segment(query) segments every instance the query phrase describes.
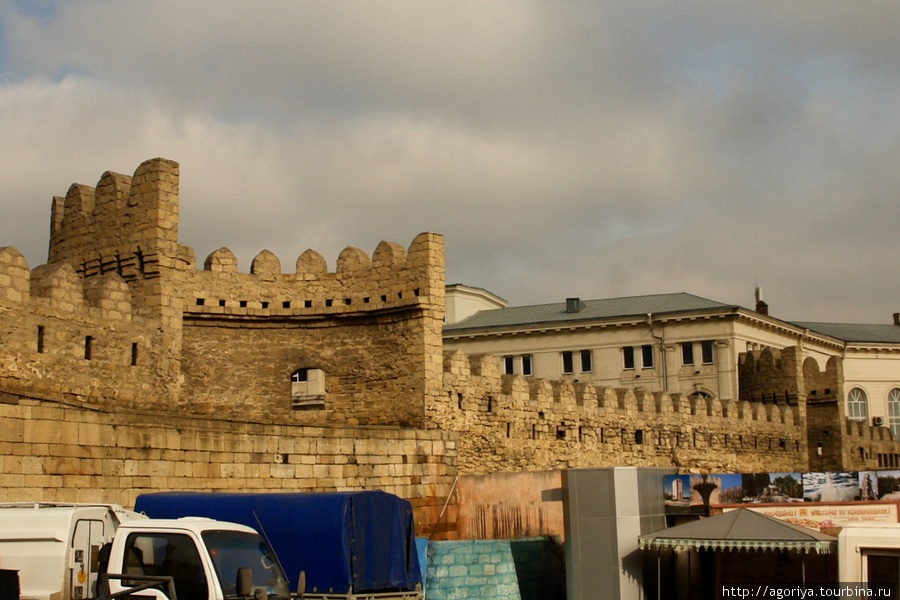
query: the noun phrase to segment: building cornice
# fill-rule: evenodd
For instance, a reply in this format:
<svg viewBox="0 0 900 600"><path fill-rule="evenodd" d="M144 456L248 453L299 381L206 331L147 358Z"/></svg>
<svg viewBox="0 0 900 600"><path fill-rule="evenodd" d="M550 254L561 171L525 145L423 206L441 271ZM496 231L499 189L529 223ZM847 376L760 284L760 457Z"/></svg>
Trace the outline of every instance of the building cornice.
<svg viewBox="0 0 900 600"><path fill-rule="evenodd" d="M449 332L444 331L443 336L445 340L455 340L566 332L642 326L647 324L648 315L629 315L629 316L546 322L464 329L456 329ZM727 306L720 308L681 311L652 314L653 324L664 324L670 322L709 320L715 319L719 320L737 316L740 307Z"/></svg>

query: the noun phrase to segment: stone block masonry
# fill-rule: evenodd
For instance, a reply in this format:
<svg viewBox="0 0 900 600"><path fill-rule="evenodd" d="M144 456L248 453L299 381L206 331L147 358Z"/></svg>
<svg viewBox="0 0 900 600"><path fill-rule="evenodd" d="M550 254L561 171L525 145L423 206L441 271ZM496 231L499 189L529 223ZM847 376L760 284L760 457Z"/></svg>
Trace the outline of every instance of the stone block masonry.
<svg viewBox="0 0 900 600"><path fill-rule="evenodd" d="M308 249L297 259L295 273L282 273L280 259L263 249L250 266L250 273L238 273L236 257L226 247L211 253L198 272L192 248L178 244L179 164L159 157L142 163L132 176L105 172L95 187L73 183L65 197L55 197L52 205L49 263L31 270L15 248L0 248L0 389L90 401L95 406L161 410L180 414L213 415L306 424L423 426L426 403L440 390L440 362L444 288L443 239L437 233L418 234L408 249L391 242L381 242L371 256L352 246L339 253L336 272L328 272L324 257ZM313 369L323 382L314 402L296 401L292 384Z"/></svg>
<svg viewBox="0 0 900 600"><path fill-rule="evenodd" d="M815 359L808 357L804 360L800 347L768 349L741 354L739 364L741 401L775 404L798 404L806 407L805 431L808 450L808 471L857 471L900 467L900 446L888 427L872 425L868 420L851 420L846 417L843 365L841 357L830 357L824 370L820 370Z"/></svg>
<svg viewBox="0 0 900 600"><path fill-rule="evenodd" d="M0 452L3 456L0 477L0 501L112 502L132 507L139 493L164 490L244 492L333 491L380 489L404 498L447 497L456 473L455 434L445 432L379 427L320 427L232 421L213 418L198 419L136 410L101 410L3 394L0 399ZM417 530L428 531L433 524L431 511L416 511Z"/></svg>
<svg viewBox="0 0 900 600"><path fill-rule="evenodd" d="M4 454L0 495L4 500L117 502L130 507L140 492L163 490L273 491L382 489L413 501L420 531L432 530L457 472L457 435L424 428L425 407L440 390L444 276L442 237L431 232L418 235L408 247L382 241L371 255L350 246L340 253L335 272L329 272L324 258L312 249L300 254L293 273L283 273L278 257L263 249L244 274L239 272L236 258L226 247L212 253L197 271L193 249L178 243L179 164L159 157L142 163L131 176L105 172L95 187L74 183L65 195L52 200L48 264L31 269L16 248L0 248L0 440ZM312 370L316 392L297 395ZM451 536L456 524L445 517L439 532Z"/></svg>
<svg viewBox="0 0 900 600"><path fill-rule="evenodd" d="M573 467L638 466L674 466L692 472L739 472L743 470L790 472L805 469L807 458L803 404L750 401L722 403L716 399L689 398L681 395L547 381L515 375L501 375L498 358L489 355L467 356L458 351L444 354L444 392L430 408L430 418L443 429L460 433L459 469L462 474L563 469Z"/></svg>

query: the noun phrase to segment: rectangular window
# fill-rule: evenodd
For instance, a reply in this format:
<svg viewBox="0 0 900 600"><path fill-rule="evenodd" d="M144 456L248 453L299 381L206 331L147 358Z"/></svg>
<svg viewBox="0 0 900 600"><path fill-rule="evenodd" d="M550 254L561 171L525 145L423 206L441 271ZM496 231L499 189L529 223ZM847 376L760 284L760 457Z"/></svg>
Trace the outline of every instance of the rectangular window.
<svg viewBox="0 0 900 600"><path fill-rule="evenodd" d="M694 365L693 342L686 342L681 344L682 354L682 365Z"/></svg>
<svg viewBox="0 0 900 600"><path fill-rule="evenodd" d="M627 370L632 370L635 368L634 351L634 347L622 347L623 359L623 368Z"/></svg>
<svg viewBox="0 0 900 600"><path fill-rule="evenodd" d="M714 360L714 341L703 341L701 344L702 364L713 364Z"/></svg>
<svg viewBox="0 0 900 600"><path fill-rule="evenodd" d="M504 356L503 359L503 374L514 374L514 357L510 356Z"/></svg>
<svg viewBox="0 0 900 600"><path fill-rule="evenodd" d="M653 349L652 345L642 345L641 349L642 355L642 368L647 369L652 369L654 365L653 362Z"/></svg>
<svg viewBox="0 0 900 600"><path fill-rule="evenodd" d="M136 367L138 359L138 343L132 343L131 350L131 365Z"/></svg>
<svg viewBox="0 0 900 600"><path fill-rule="evenodd" d="M522 355L522 375L527 376L532 376L532 355Z"/></svg>
<svg viewBox="0 0 900 600"><path fill-rule="evenodd" d="M84 346L84 359L91 360L92 354L92 348L93 336L86 336Z"/></svg>
<svg viewBox="0 0 900 600"><path fill-rule="evenodd" d="M188 535L177 533L135 533L128 536L125 543L125 556L132 574L166 573L173 575L173 582L176 596L186 598L206 598L211 594L206 579L197 575L203 573L202 559L193 540ZM234 547L237 537L232 532L224 531L203 532L203 538L210 549L210 554L215 556L217 549ZM132 583L125 579L125 585L138 585L138 582Z"/></svg>
<svg viewBox="0 0 900 600"><path fill-rule="evenodd" d="M570 351L563 351L562 354L562 370L563 374L571 374L574 372L574 368L573 353Z"/></svg>
<svg viewBox="0 0 900 600"><path fill-rule="evenodd" d="M37 341L36 348L38 353L44 353L44 326L37 326Z"/></svg>
<svg viewBox="0 0 900 600"><path fill-rule="evenodd" d="M582 350L580 353L581 365L581 369L580 369L582 373L588 373L592 372L592 354L591 350Z"/></svg>

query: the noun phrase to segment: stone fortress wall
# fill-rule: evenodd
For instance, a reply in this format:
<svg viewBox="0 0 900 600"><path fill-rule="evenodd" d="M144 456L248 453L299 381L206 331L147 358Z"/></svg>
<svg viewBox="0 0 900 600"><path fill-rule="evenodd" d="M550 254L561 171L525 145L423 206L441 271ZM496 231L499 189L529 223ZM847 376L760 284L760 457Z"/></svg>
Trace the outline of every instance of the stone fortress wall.
<svg viewBox="0 0 900 600"><path fill-rule="evenodd" d="M324 257L309 249L298 258L294 275L281 274L279 260L266 250L254 259L250 274L238 273L233 255L226 249L217 250L206 260L205 269L187 276L183 290L182 369L184 376L183 397L192 412L262 418L287 418L308 423L377 424L421 426L426 399L432 395L439 372L440 333L443 305L443 262L440 235L420 234L407 249L393 243L380 242L371 259L359 249L348 248L339 254L336 273L327 273ZM324 404L292 412L291 375L298 369L315 369L324 373ZM220 365L227 365L229 377L223 379Z"/></svg>
<svg viewBox="0 0 900 600"><path fill-rule="evenodd" d="M107 172L95 187L73 184L65 197L52 200L49 263L31 269L16 248L0 248L0 447L3 451L0 500L116 501L129 506L142 491L167 490L277 491L383 489L413 500L421 533L436 530L452 538L455 506L437 523L457 475L619 465L676 466L689 472L809 471L824 427L841 442L822 453L843 465L868 465L897 446L882 430L845 425L841 401L804 382L841 375L806 373L789 350L742 359L741 399L733 402L501 375L496 357L443 353L444 267L441 235L420 233L407 248L383 241L370 256L355 247L343 250L332 273L321 255L309 249L298 257L292 273L283 273L280 259L264 249L243 274L227 247L211 253L199 270L192 249L177 242L179 165L163 158L143 162L131 177Z"/></svg>
<svg viewBox="0 0 900 600"><path fill-rule="evenodd" d="M797 424L805 427L799 434L805 436L808 447L807 471L858 471L900 467L900 446L888 427L871 425L867 420L859 421L847 419L842 391L844 387L843 365L839 357L829 358L824 370L820 370L817 361L810 357L804 359L801 347L795 346L782 349L766 349L740 354L739 362L740 400L746 402L768 403L774 405L805 405L806 418Z"/></svg>
<svg viewBox="0 0 900 600"><path fill-rule="evenodd" d="M519 375L501 375L498 358L488 355L466 357L461 351L444 354L444 395L430 407L430 418L443 429L459 432L459 469L471 474L515 470L531 471L578 467L631 466L675 466L695 472L737 472L748 469L792 471L805 465L807 448L803 428L805 415L802 403L782 404L744 401L731 403L682 395L536 379Z"/></svg>
<svg viewBox="0 0 900 600"><path fill-rule="evenodd" d="M52 204L49 263L31 269L16 248L0 248L0 447L4 448L2 500L117 501L130 506L141 491L168 489L252 491L383 489L414 500L421 523L435 519L457 472L455 434L424 428L425 405L440 387L444 280L442 236L423 232L408 248L382 241L371 256L349 247L339 255L335 272L328 272L323 257L309 249L297 259L295 273L282 273L279 259L266 250L255 257L249 273L238 273L235 257L226 247L211 254L197 271L193 250L177 242L179 165L161 158L141 164L132 176L105 172L96 187L75 184Z"/></svg>
<svg viewBox="0 0 900 600"><path fill-rule="evenodd" d="M140 493L167 490L245 492L328 491L379 489L413 500L419 530L429 531L437 520L457 470L455 436L446 432L394 427L327 427L235 421L213 417L203 419L157 411L93 408L2 393L0 397L0 501L114 502L131 507Z"/></svg>
<svg viewBox="0 0 900 600"><path fill-rule="evenodd" d="M15 248L0 249L0 276L9 318L3 340L5 388L68 395L118 407L171 409L189 413L321 423L420 425L426 398L439 388L443 281L442 239L431 233L418 235L408 249L383 241L370 258L360 249L347 248L338 256L336 273L328 273L323 256L309 249L296 262L296 273L282 274L279 258L264 250L254 260L249 274L237 272L237 260L226 247L210 254L201 271L196 271L193 250L177 243L179 166L171 161L156 159L143 163L132 177L105 172L96 188L76 184L53 202L49 262L31 271ZM292 374L311 369L321 372L326 401L300 411L292 401Z"/></svg>

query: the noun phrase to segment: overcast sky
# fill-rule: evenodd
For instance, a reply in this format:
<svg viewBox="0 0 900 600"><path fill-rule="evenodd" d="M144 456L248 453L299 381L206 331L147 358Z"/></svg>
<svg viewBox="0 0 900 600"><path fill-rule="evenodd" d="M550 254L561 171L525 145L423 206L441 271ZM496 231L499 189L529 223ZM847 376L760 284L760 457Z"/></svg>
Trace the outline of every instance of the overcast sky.
<svg viewBox="0 0 900 600"><path fill-rule="evenodd" d="M900 2L678 1L365 1L352 2L102 1L54 2L0 1L0 246L17 246L32 268L46 261L51 199L76 182L94 186L105 170L129 174L145 159L161 156L181 163L181 242L194 248L198 263L222 245L236 252L242 272L263 248L275 252L287 272L307 247L322 253L332 269L342 248L353 245L371 254L381 239L407 245L423 230L444 234L447 281L487 288L515 305L684 291L719 301L752 307L754 286L761 285L772 315L783 319L885 323L900 309L900 230Z"/></svg>

